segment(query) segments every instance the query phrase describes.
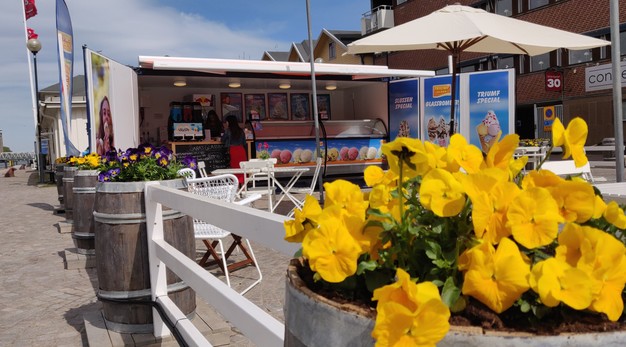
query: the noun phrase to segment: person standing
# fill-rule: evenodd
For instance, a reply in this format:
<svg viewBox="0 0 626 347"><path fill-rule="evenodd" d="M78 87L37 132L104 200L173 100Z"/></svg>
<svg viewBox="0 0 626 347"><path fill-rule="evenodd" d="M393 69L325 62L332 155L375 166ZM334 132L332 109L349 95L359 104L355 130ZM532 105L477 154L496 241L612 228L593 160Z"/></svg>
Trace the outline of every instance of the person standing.
<svg viewBox="0 0 626 347"><path fill-rule="evenodd" d="M225 118L224 125L225 130L223 135L221 138L221 142L229 148L230 158L230 168L240 168L240 162L247 160L246 145L246 139L244 131L239 125L236 116L230 115ZM236 176L240 184L243 184L244 178L242 174L237 174Z"/></svg>

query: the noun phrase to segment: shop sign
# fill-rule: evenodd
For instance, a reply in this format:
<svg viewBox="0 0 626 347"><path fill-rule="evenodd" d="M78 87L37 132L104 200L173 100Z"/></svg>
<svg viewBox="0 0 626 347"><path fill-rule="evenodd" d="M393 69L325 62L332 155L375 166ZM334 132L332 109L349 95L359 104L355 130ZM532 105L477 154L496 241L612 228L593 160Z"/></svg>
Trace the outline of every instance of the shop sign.
<svg viewBox="0 0 626 347"><path fill-rule="evenodd" d="M562 89L562 85L563 81L562 77L562 73L558 71L554 71L546 70L545 75L545 85L546 91L561 91Z"/></svg>
<svg viewBox="0 0 626 347"><path fill-rule="evenodd" d="M585 92L608 89L612 89L613 85L612 73L612 64L605 64L603 65L588 67L585 70ZM626 61L620 62L620 66L621 86L626 88Z"/></svg>

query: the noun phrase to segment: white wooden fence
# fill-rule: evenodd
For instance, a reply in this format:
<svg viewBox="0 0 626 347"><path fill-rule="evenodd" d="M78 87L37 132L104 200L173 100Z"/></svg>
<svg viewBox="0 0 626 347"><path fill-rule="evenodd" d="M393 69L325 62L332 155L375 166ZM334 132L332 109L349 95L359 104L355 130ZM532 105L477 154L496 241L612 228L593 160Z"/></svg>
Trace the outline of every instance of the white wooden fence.
<svg viewBox="0 0 626 347"><path fill-rule="evenodd" d="M145 191L146 215L152 299L162 307L189 346L212 346L167 295L166 268L174 272L200 296L212 306L227 320L258 346L283 346L285 325L235 291L166 242L163 237L162 205L166 206L196 218L209 220L215 225L227 230L236 230L238 235L290 256L296 252L300 245L284 241L284 230L283 223L287 217L247 207L221 201L162 186L157 182L148 182ZM155 337L167 337L170 331L153 308L154 332Z"/></svg>

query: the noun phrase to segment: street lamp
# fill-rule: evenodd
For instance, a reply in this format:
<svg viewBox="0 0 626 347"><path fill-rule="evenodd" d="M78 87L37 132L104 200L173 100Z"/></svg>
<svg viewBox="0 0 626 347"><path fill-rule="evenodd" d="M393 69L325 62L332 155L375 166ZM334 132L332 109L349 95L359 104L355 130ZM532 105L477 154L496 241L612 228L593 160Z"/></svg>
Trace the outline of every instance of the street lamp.
<svg viewBox="0 0 626 347"><path fill-rule="evenodd" d="M38 160L39 182L44 184L44 168L45 156L42 152L41 125L41 120L39 108L39 99L38 82L37 65L37 61L36 54L40 51L42 47L40 41L36 38L32 38L27 41L27 47L33 55L34 67L34 81L35 85L36 105L37 124L38 152Z"/></svg>

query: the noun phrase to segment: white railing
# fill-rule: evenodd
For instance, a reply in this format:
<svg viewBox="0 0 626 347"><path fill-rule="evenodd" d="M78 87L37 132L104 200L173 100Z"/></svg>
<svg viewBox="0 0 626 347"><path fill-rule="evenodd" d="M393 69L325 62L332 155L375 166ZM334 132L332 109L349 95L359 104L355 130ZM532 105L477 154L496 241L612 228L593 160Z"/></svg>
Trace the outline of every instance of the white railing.
<svg viewBox="0 0 626 347"><path fill-rule="evenodd" d="M165 311L170 321L174 323L186 343L192 346L212 346L167 295L166 268L171 270L213 307L227 320L258 346L283 346L285 325L235 291L165 241L163 235L162 205L169 207L195 218L209 220L215 225L227 230L237 230L238 235L290 256L297 251L300 245L284 242L284 230L283 223L288 217L217 200L162 186L157 182L148 182L145 189L146 216L152 300L158 303ZM170 331L153 308L154 337L167 337Z"/></svg>

